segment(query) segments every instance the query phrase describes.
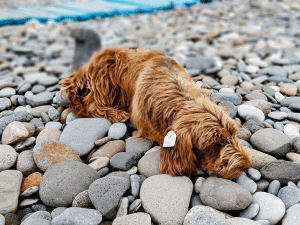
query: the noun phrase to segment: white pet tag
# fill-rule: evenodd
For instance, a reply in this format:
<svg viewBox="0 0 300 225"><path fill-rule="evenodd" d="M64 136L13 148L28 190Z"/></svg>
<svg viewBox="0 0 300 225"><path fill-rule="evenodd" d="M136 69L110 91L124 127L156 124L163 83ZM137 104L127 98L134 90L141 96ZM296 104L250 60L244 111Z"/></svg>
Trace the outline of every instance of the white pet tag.
<svg viewBox="0 0 300 225"><path fill-rule="evenodd" d="M164 147L171 147L175 146L176 137L176 133L175 132L171 130L171 131L168 132L164 139L163 146Z"/></svg>

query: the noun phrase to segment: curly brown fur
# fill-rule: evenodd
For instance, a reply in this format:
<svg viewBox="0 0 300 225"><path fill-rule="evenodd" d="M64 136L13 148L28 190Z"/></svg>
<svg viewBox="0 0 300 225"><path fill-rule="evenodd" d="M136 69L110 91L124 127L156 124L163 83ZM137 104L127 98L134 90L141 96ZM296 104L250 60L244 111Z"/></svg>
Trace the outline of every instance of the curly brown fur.
<svg viewBox="0 0 300 225"><path fill-rule="evenodd" d="M236 140L236 131L241 126L238 122L229 117L225 110L211 101L209 95L201 93L185 70L174 60L155 50L146 50L142 49L132 50L120 47L105 48L95 53L88 62L67 78L60 82L66 93L66 98L70 103L69 107L80 117L104 117L113 122L124 121L130 118L132 122L138 130L137 136L155 140L162 146L164 138L168 131L173 130L177 136L175 147L162 147L160 157L160 168L162 172L174 176L191 175L196 172L197 167L207 170L209 174L230 178L238 177L242 172L250 166L249 149Z"/></svg>

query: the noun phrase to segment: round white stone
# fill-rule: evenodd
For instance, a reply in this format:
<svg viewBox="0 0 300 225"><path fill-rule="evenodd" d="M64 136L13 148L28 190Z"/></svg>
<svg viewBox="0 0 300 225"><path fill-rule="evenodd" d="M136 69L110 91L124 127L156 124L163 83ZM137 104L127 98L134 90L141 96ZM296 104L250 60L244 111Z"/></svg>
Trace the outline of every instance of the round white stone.
<svg viewBox="0 0 300 225"><path fill-rule="evenodd" d="M277 92L280 92L280 87L276 86L270 86L271 88Z"/></svg>
<svg viewBox="0 0 300 225"><path fill-rule="evenodd" d="M254 219L255 221L260 220L267 220L269 221L271 225L275 225L276 224L281 220L285 213L285 206L281 199L269 193L263 192L256 192L253 196L252 203L257 203L260 207L260 209L258 214Z"/></svg>
<svg viewBox="0 0 300 225"><path fill-rule="evenodd" d="M298 130L294 125L290 124L286 124L284 127L284 133L292 140L297 137L300 137L300 134Z"/></svg>
<svg viewBox="0 0 300 225"><path fill-rule="evenodd" d="M108 137L111 137L113 139L120 139L125 135L127 131L127 127L124 123L118 122L116 123L114 123L109 129L108 133Z"/></svg>
<svg viewBox="0 0 300 225"><path fill-rule="evenodd" d="M300 212L300 204L296 204L287 209L286 213L282 220L282 225L294 225L299 224Z"/></svg>
<svg viewBox="0 0 300 225"><path fill-rule="evenodd" d="M275 94L275 98L279 103L285 98L280 92L276 92Z"/></svg>
<svg viewBox="0 0 300 225"><path fill-rule="evenodd" d="M257 73L259 69L259 67L255 65L250 65L246 67L247 72L251 73L254 74L252 73Z"/></svg>
<svg viewBox="0 0 300 225"><path fill-rule="evenodd" d="M234 93L234 90L230 88L222 88L218 91L221 93Z"/></svg>
<svg viewBox="0 0 300 225"><path fill-rule="evenodd" d="M249 115L253 115L258 117L261 122L263 122L265 119L264 113L259 109L253 106L249 105L240 105L238 108L238 112L239 116L243 118L244 119Z"/></svg>

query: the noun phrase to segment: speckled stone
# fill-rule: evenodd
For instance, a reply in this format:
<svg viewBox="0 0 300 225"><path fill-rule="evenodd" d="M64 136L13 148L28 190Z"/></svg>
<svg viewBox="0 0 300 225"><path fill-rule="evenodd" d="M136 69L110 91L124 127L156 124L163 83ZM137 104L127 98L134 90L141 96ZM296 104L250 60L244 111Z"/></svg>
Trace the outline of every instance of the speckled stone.
<svg viewBox="0 0 300 225"><path fill-rule="evenodd" d="M65 210L59 215L54 218L51 222L51 225L65 225L69 224L76 225L96 225L100 224L102 220L102 216L100 212L98 210L75 207L70 207Z"/></svg>
<svg viewBox="0 0 300 225"><path fill-rule="evenodd" d="M148 139L144 140L146 141L140 142L144 139L141 137L137 137L139 138L129 138L125 139L125 151L130 153L131 152L136 152L142 154L143 154L149 150L152 147L153 143L153 142Z"/></svg>
<svg viewBox="0 0 300 225"><path fill-rule="evenodd" d="M267 97L263 94L257 91L254 91L250 93L245 96L245 99L251 101L249 100L260 99L267 101Z"/></svg>
<svg viewBox="0 0 300 225"><path fill-rule="evenodd" d="M196 211L192 208L187 214L184 220L184 225L195 225L193 224L202 225L208 225L206 224L215 225L229 225L225 219L224 216L216 212L212 211Z"/></svg>
<svg viewBox="0 0 300 225"><path fill-rule="evenodd" d="M129 214L131 215L125 215L121 217L116 218L113 222L113 225L142 225L140 224L147 225L151 225L151 218L149 214L141 212L137 212L139 213Z"/></svg>
<svg viewBox="0 0 300 225"><path fill-rule="evenodd" d="M300 212L299 214L300 210L300 204L296 204L287 209L286 213L283 218L282 221L281 225L297 225L299 222Z"/></svg>
<svg viewBox="0 0 300 225"><path fill-rule="evenodd" d="M39 194L42 201L45 204L52 207L67 206L71 205L76 195L85 190L89 187L92 182L96 180L99 176L96 171L87 165L80 162L74 161L63 161L52 166L45 172L41 180ZM77 181L80 180L80 182Z"/></svg>
<svg viewBox="0 0 300 225"><path fill-rule="evenodd" d="M143 175L147 177L153 176L156 175L161 174L161 171L159 167L160 153L160 151L156 151L146 154L139 160L138 165L138 171Z"/></svg>
<svg viewBox="0 0 300 225"><path fill-rule="evenodd" d="M111 176L106 176L106 177L98 179L91 184L88 189L88 193L91 200L96 209L98 209L106 219L110 220L115 218L117 212L117 208L119 201L124 194L130 187L130 183L129 179L123 177Z"/></svg>
<svg viewBox="0 0 300 225"><path fill-rule="evenodd" d="M279 131L275 129L269 128L265 128L267 129L263 129L256 132L252 135L250 140L252 145L253 145L258 149L264 152L272 155L276 157L284 157L286 153L290 151L291 149L290 140L286 135Z"/></svg>
<svg viewBox="0 0 300 225"><path fill-rule="evenodd" d="M74 199L72 203L72 207L76 207L87 208L94 209L94 205L92 203L88 194L88 190L87 190L80 192Z"/></svg>
<svg viewBox="0 0 300 225"><path fill-rule="evenodd" d="M263 178L269 181L277 180L283 185L288 185L286 184L290 181L296 183L300 181L300 164L298 163L287 161L282 161L278 160L270 163L264 166L260 171L262 175L262 179Z"/></svg>
<svg viewBox="0 0 300 225"><path fill-rule="evenodd" d="M242 139L248 142L249 142L251 136L251 132L248 130L242 127L243 128L240 128L237 132L237 138Z"/></svg>
<svg viewBox="0 0 300 225"><path fill-rule="evenodd" d="M193 189L193 185L190 179L186 177L172 177L165 174L158 175L152 176L146 179L141 186L140 195L145 212L149 213L151 217L156 223L163 224L182 224L184 218L188 211L189 204Z"/></svg>
<svg viewBox="0 0 300 225"><path fill-rule="evenodd" d="M103 137L108 131L111 125L109 121L103 118L78 118L69 123L64 129L60 137L60 141L65 143L74 149L79 156L82 156L87 154L91 151L94 146L95 141Z"/></svg>
<svg viewBox="0 0 300 225"><path fill-rule="evenodd" d="M250 205L252 197L249 191L238 184L232 181L227 180L222 178L208 177L202 185L200 192L200 196L201 200L204 204L220 210L239 210L244 209ZM236 200L239 199L239 201Z"/></svg>

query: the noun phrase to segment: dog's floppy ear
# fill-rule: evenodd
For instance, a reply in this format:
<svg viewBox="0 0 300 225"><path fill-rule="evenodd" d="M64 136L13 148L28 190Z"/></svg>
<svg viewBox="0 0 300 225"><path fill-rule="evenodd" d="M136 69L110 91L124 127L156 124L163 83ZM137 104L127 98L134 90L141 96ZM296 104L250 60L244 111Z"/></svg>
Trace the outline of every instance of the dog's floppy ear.
<svg viewBox="0 0 300 225"><path fill-rule="evenodd" d="M182 176L186 175L189 176L196 172L197 166L197 158L193 151L193 146L191 136L187 133L181 133L175 132L177 136L175 146L171 147L162 147L160 155L160 169L162 173L168 174L172 176Z"/></svg>

